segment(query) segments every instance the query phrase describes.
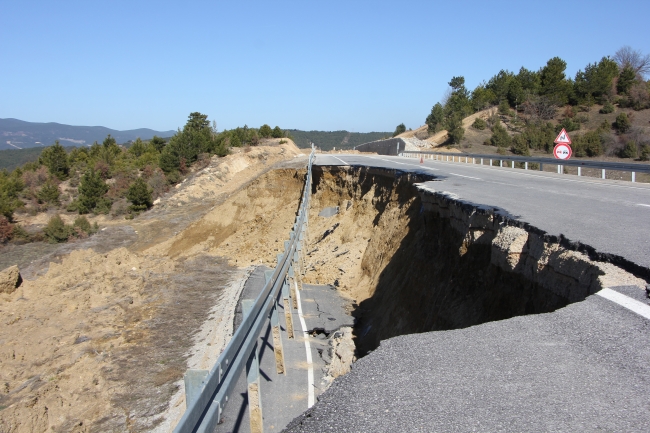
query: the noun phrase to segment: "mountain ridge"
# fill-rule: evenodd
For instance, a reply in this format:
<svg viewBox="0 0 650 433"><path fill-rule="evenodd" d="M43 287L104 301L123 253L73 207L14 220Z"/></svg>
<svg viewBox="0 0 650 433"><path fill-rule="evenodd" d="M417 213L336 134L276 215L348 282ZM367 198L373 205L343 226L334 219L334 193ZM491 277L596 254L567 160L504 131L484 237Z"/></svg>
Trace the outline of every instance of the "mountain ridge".
<svg viewBox="0 0 650 433"><path fill-rule="evenodd" d="M121 131L101 126L84 126L70 125L53 122L31 122L13 118L0 118L0 150L33 148L34 147L46 147L52 145L57 139L63 146L79 146L90 145L96 141L101 142L109 134L115 138L118 143L126 143L139 137L145 140L150 139L155 135L166 137L172 136L176 131L172 130L166 131L158 131L147 128L141 128Z"/></svg>

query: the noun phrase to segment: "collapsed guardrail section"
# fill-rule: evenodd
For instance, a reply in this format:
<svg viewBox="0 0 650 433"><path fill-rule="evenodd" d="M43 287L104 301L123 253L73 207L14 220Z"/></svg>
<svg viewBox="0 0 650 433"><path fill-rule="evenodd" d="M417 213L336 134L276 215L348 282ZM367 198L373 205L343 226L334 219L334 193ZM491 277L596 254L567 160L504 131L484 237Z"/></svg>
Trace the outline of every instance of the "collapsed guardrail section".
<svg viewBox="0 0 650 433"><path fill-rule="evenodd" d="M467 153L457 154L442 152L418 151L401 151L399 156L441 160L455 162L457 157L459 163L464 159L467 164L471 158L473 164L476 164L476 159L480 159L480 165L484 165L484 160L488 160L491 167L493 161L499 161L499 166L503 168L503 161L511 162L511 168L515 168L515 162L524 163L524 169L528 169L528 163L539 163L539 170L543 171L543 164L557 165L558 169L558 173L562 173L564 166L578 167L578 176L581 176L581 169L586 168L601 169L601 178L606 179L606 170L631 172L631 181L636 182L636 173L650 173L650 165L642 164L609 162L601 161L567 160L561 160L543 157L523 156L505 156Z"/></svg>
<svg viewBox="0 0 650 433"><path fill-rule="evenodd" d="M307 228L312 175L312 166L315 152L313 146L309 157L305 186L298 213L288 241L284 241L284 252L278 255L278 263L275 269L266 275L266 284L256 299L251 303L243 303L244 317L241 324L211 370L188 370L185 375L186 411L174 430L175 433L212 432L218 423L239 378L246 367L249 408L252 426L254 418L261 422L261 412L259 378L258 340L267 319L270 319L274 335L274 350L276 354L276 367L280 373L284 371L281 341L279 337L278 304L281 300L288 306L290 295L289 278L293 278L302 268L300 261L303 241ZM292 326L288 326L288 332L293 335Z"/></svg>

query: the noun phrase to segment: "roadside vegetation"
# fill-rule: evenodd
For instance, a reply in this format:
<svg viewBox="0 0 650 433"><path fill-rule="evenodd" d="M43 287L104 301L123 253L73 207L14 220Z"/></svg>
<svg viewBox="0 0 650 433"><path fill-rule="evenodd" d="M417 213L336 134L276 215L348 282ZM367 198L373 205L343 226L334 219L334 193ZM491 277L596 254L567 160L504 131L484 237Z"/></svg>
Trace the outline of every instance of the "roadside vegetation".
<svg viewBox="0 0 650 433"><path fill-rule="evenodd" d="M650 56L625 46L610 57L605 57L587 65L572 78L565 75L566 61L556 56L536 71L521 67L518 74L504 69L471 91L466 88L464 76L453 77L449 83L449 89L442 101L435 104L426 119L429 136L447 130L446 144L470 148L476 141L475 137L485 137L481 144L497 147L497 154L509 152L526 156L533 152L551 153L553 148L553 141L561 129L571 132L574 154L579 157L613 156L646 161L650 159L650 82L645 79L650 70ZM471 125L463 126L463 118L485 110L490 114L475 119Z"/></svg>
<svg viewBox="0 0 650 433"><path fill-rule="evenodd" d="M246 126L218 132L215 123L209 123L207 115L193 111L184 127L168 140L155 136L149 141L136 140L128 147L118 144L109 134L101 144L96 142L89 147L65 148L57 142L41 151L37 161L27 163L11 171L4 169L0 172L0 244L13 240L25 242L46 240L55 243L86 237L98 232L97 223L92 225L84 215L101 214L131 218L151 208L155 200L185 178L192 170L206 167L213 156L223 157L229 153L231 147L256 146L264 139L285 137L285 131L265 124L258 129ZM25 213L33 216L45 212L52 216L40 232L28 232L16 222L16 214ZM66 224L61 217L63 213L79 215L72 224Z"/></svg>

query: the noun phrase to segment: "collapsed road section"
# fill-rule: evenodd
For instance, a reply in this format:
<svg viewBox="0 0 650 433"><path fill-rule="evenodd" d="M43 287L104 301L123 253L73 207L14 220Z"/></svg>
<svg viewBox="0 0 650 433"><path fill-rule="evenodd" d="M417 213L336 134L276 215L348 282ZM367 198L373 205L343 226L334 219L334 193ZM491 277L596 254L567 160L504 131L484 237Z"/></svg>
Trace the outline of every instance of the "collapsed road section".
<svg viewBox="0 0 650 433"><path fill-rule="evenodd" d="M422 431L458 429L542 429L561 430L585 427L636 430L649 421L646 411L618 425L612 416L629 410L626 402L646 400L648 330L648 320L599 297L590 296L607 287L643 300L645 281L608 262L593 260L607 257L584 245L575 245L523 223L502 210L463 202L431 187L433 177L378 167L315 167L306 282L331 283L354 302L356 351L361 360L354 364L351 373L337 380L314 407L290 424L288 431ZM325 207L337 209L336 214L316 218Z"/></svg>

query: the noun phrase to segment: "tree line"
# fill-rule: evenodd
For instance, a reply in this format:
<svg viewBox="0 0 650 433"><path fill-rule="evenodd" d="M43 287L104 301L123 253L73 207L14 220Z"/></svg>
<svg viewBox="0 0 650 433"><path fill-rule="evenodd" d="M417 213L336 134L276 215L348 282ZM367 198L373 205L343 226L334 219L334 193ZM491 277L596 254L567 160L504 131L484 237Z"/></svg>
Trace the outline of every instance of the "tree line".
<svg viewBox="0 0 650 433"><path fill-rule="evenodd" d="M494 119L490 127L494 132L492 143L507 143L513 146L515 153L525 153L530 149L541 149L549 151L548 139L562 127L570 130L580 128L575 119L575 111L586 111L595 104L602 104L601 113L611 113L617 107L638 110L650 108L650 82L643 77L650 72L650 55L645 55L628 47L622 47L612 57L606 56L578 71L573 78L566 75L567 62L556 56L547 61L546 65L535 71L523 67L516 73L506 70L502 70L470 91L466 88L464 76L454 76L449 83L449 89L442 101L435 104L425 121L430 134L447 129L449 144L459 144L464 136L465 131L462 125L462 119L476 112L497 106L501 115L523 113L524 117L523 133L515 137L516 144L509 143L502 125ZM592 155L602 153L602 143L596 147L593 134L577 144L581 154ZM625 133L630 128L627 114L621 113L612 126L618 132ZM556 117L557 109L566 106L563 124L555 126L547 122ZM485 128L482 119L473 126L479 129ZM602 130L610 128L602 125Z"/></svg>
<svg viewBox="0 0 650 433"><path fill-rule="evenodd" d="M215 123L210 123L207 115L194 111L189 116L185 125L168 140L155 136L150 141L135 140L129 147L118 145L113 137L109 134L101 144L96 142L88 147L74 148L68 151L57 141L52 145L42 150L37 161L27 163L11 171L5 169L0 171L0 244L16 237L34 241L33 237L15 223L14 212L26 212L33 213L56 209L77 213L82 216L88 213L122 215L130 218L152 207L154 199L160 196L187 174L194 165L207 166L211 157L228 155L230 147L257 145L264 139L285 137L285 132L277 126L273 128L266 124L259 128L239 127L218 132ZM91 227L85 217L80 217L73 226L66 226L58 215L51 219L43 233L37 234L36 239L43 236L54 242L60 242L72 237L86 236L96 232L96 227ZM62 188L62 182L66 182L66 189Z"/></svg>

